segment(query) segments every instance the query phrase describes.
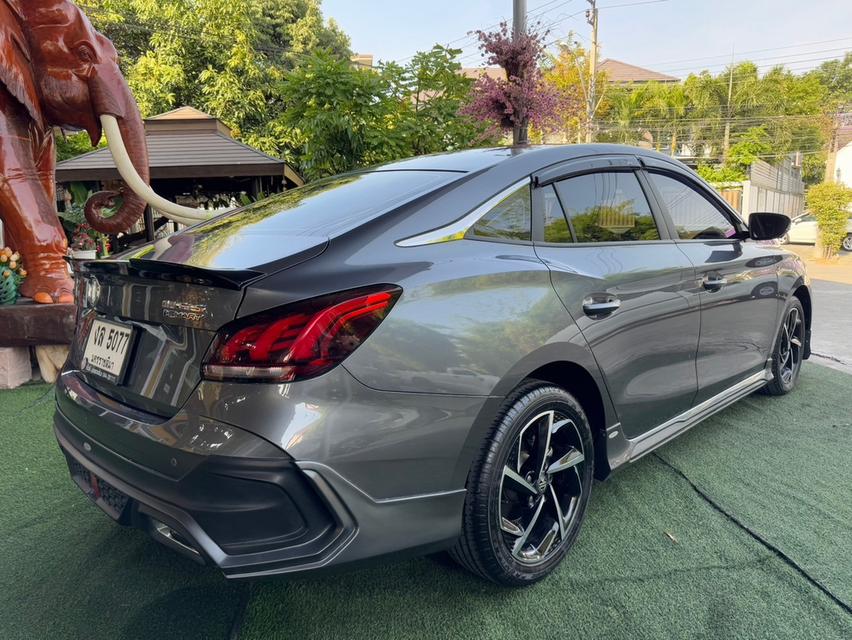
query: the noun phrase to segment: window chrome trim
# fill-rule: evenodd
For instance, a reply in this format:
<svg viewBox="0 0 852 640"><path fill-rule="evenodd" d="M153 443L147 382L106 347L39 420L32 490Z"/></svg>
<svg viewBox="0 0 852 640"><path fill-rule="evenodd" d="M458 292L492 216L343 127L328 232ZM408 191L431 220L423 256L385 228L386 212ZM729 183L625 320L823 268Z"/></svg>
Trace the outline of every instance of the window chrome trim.
<svg viewBox="0 0 852 640"><path fill-rule="evenodd" d="M531 178L527 176L499 192L461 218L445 226L397 241L395 244L400 247L415 247L463 239L470 228L481 218L503 200L524 186L531 186Z"/></svg>

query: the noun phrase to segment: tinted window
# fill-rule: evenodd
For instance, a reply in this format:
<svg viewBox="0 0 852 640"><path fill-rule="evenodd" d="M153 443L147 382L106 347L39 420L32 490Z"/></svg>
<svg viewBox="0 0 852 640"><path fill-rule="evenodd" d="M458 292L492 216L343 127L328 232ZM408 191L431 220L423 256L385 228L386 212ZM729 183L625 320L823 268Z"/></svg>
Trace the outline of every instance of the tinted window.
<svg viewBox="0 0 852 640"><path fill-rule="evenodd" d="M531 211L530 190L529 186L524 186L506 197L480 219L472 229L472 233L479 237L521 240L531 240Z"/></svg>
<svg viewBox="0 0 852 640"><path fill-rule="evenodd" d="M665 175L650 173L650 178L662 197L663 203L672 219L680 239L713 239L728 238L736 234L736 229L721 211L699 192L685 183Z"/></svg>
<svg viewBox="0 0 852 640"><path fill-rule="evenodd" d="M230 236L239 231L255 234L282 233L289 234L312 233L326 235L367 221L418 196L460 177L459 173L432 171L380 171L334 177L317 181L259 201L244 208L226 213L192 229L192 233L199 235L213 234Z"/></svg>
<svg viewBox="0 0 852 640"><path fill-rule="evenodd" d="M556 188L562 205L573 227L577 242L596 242L658 240L660 236L647 201L636 176L629 172L602 172L574 177L557 183Z"/></svg>
<svg viewBox="0 0 852 640"><path fill-rule="evenodd" d="M544 209L544 240L547 242L562 243L573 243L573 238L562 208L553 185L542 188L542 201Z"/></svg>

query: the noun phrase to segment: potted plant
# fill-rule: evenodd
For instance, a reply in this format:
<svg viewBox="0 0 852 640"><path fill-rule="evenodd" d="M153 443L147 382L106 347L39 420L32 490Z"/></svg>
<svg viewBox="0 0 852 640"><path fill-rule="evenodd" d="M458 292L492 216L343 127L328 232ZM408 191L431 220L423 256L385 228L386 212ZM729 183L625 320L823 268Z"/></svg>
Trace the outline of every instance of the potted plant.
<svg viewBox="0 0 852 640"><path fill-rule="evenodd" d="M70 184L67 188L70 198L63 211L59 211L60 220L68 238L72 251L76 250L74 246L75 240L81 230L91 237L95 244L96 258L108 257L111 249L109 236L95 231L86 221L84 212L85 204L93 193L82 183L76 182ZM80 242L88 248L88 242L81 238ZM76 259L79 256L73 255Z"/></svg>
<svg viewBox="0 0 852 640"><path fill-rule="evenodd" d="M27 273L23 266L20 255L8 247L0 249L0 305L6 305L15 304L19 296L19 292L21 281L26 277Z"/></svg>
<svg viewBox="0 0 852 640"><path fill-rule="evenodd" d="M83 260L94 260L97 256L97 244L93 236L94 232L88 224L84 223L77 226L73 234L70 246L72 258Z"/></svg>

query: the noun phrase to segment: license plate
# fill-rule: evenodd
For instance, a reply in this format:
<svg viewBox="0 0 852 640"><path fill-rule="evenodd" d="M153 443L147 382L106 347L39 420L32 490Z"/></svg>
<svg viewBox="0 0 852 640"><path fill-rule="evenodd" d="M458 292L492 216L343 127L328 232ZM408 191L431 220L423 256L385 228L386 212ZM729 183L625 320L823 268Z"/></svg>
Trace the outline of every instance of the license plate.
<svg viewBox="0 0 852 640"><path fill-rule="evenodd" d="M120 323L96 319L92 325L83 355L82 369L104 377L115 383L120 383L123 378L126 367L133 335L132 327Z"/></svg>

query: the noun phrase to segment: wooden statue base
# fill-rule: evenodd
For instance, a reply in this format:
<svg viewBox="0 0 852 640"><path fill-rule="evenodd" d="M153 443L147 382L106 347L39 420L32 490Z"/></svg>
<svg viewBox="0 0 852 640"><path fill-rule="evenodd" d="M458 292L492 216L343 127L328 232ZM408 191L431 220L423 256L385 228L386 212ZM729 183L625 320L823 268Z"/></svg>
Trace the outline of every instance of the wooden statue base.
<svg viewBox="0 0 852 640"><path fill-rule="evenodd" d="M23 298L14 305L0 305L0 347L21 347L43 345L71 345L75 327L75 304L55 304L47 305L35 304L31 300Z"/></svg>

